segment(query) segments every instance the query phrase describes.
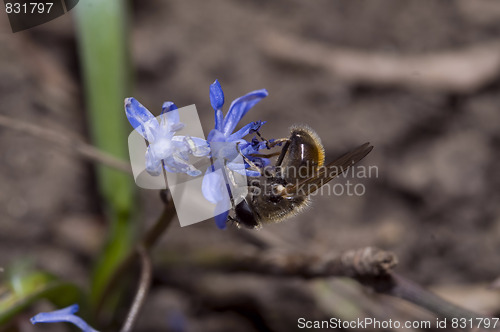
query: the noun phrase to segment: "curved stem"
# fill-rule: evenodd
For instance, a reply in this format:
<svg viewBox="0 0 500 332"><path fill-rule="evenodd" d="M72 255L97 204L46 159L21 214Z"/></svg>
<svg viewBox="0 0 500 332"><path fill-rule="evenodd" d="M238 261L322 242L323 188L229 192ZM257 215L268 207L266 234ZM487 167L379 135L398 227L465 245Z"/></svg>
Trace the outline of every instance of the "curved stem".
<svg viewBox="0 0 500 332"><path fill-rule="evenodd" d="M120 332L128 332L132 331L132 329L138 317L140 310L144 304L147 295L151 284L152 278L152 264L148 252L144 246L141 243L137 248L137 252L140 258L141 262L141 274L137 291L134 299L131 306L124 324Z"/></svg>
<svg viewBox="0 0 500 332"><path fill-rule="evenodd" d="M175 208L173 203L167 190L160 192L165 197L161 197L164 202L164 210L153 226L145 233L135 248L143 247L147 252L152 248L171 223L175 215ZM106 297L112 291L113 287L121 277L131 266L135 262L138 257L138 249L131 252L116 269L113 274L104 291L100 301L97 306L96 312L100 311Z"/></svg>

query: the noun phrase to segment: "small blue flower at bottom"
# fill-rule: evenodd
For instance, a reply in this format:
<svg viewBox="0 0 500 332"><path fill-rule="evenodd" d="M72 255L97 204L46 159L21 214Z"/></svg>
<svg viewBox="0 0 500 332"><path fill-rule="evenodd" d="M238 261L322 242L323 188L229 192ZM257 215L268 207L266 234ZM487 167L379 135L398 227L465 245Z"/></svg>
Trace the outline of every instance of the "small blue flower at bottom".
<svg viewBox="0 0 500 332"><path fill-rule="evenodd" d="M225 117L223 116L222 109L225 100L223 91L219 82L216 80L210 87L210 101L215 113L215 125L208 135L207 139L211 149L211 156L215 164L208 168L202 183L202 191L205 198L216 205L214 213L216 224L220 229L225 229L227 218L231 205L228 194L229 188L222 175L214 172L218 169L222 169L226 166L230 170L250 176L259 176L259 172L255 170L247 170L251 166L245 162L241 163L240 154L260 166L264 166L270 163L268 159L251 156L265 147L265 143L254 140L250 143L242 138L257 131L266 122L262 121L252 122L244 126L239 130L233 133L238 123L250 109L268 95L267 90L263 89L253 91L233 101Z"/></svg>
<svg viewBox="0 0 500 332"><path fill-rule="evenodd" d="M31 318L30 320L32 324L43 323L48 323L67 322L71 323L75 325L85 332L99 332L90 326L81 318L75 315L74 315L79 309L78 303L72 305L62 309L50 312L46 312L40 313Z"/></svg>

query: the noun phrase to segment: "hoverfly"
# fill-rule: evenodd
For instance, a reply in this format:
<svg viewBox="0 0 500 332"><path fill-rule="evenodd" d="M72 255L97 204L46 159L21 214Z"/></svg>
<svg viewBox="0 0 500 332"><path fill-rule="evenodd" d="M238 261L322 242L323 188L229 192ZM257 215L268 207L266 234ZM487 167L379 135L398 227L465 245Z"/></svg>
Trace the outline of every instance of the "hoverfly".
<svg viewBox="0 0 500 332"><path fill-rule="evenodd" d="M324 165L325 155L323 146L318 135L308 126L301 125L291 127L290 138L278 140L283 146L275 165L261 170L262 177L248 177L249 192L239 203L233 205L232 212L228 217L228 221L235 222L238 227L243 226L248 228L259 229L265 223L280 222L301 212L307 207L310 201L308 196L356 163L363 159L374 147L366 143L343 155L328 165Z"/></svg>

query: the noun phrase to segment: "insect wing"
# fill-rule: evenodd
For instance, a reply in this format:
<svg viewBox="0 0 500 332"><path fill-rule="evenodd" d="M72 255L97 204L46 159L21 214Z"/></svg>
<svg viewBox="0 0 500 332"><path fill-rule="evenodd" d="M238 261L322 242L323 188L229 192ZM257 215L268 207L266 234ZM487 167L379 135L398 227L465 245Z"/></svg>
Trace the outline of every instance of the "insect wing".
<svg viewBox="0 0 500 332"><path fill-rule="evenodd" d="M285 188L283 196L290 196L299 193L306 195L308 195L314 192L334 178L346 171L350 167L364 158L373 148L370 143L366 143L345 154L336 160L323 167L321 167L318 173L307 179L300 182L295 185L290 185Z"/></svg>

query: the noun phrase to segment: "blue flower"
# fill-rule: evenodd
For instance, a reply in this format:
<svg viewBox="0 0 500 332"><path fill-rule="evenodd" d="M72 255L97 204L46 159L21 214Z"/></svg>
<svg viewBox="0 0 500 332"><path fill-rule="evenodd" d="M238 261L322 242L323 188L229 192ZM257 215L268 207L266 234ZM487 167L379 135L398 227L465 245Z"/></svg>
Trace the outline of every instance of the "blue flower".
<svg viewBox="0 0 500 332"><path fill-rule="evenodd" d="M125 98L125 109L127 117L131 125L148 141L149 145L146 152L146 171L153 176L159 176L162 172L162 163L166 171L176 173L185 173L192 176L198 176L202 172L189 163L190 154L196 157L203 157L208 155L210 150L206 141L200 138L187 136L175 136L175 132L182 129L185 126L180 122L177 107L173 102L164 102L160 118L160 122L152 115L150 111L133 98Z"/></svg>
<svg viewBox="0 0 500 332"><path fill-rule="evenodd" d="M269 158L266 158L258 156L259 151L265 149L269 149L268 144L274 143L275 139L271 139L268 141L260 141L254 136L251 142L246 142L240 146L240 152L244 155L258 167L263 168L271 163L270 162ZM250 170L246 170L247 176L257 176L261 175L260 172ZM276 146L282 146L279 142Z"/></svg>
<svg viewBox="0 0 500 332"><path fill-rule="evenodd" d="M207 171L204 177L202 185L202 191L205 198L216 205L215 212L215 220L218 227L224 229L231 204L228 193L230 189L221 172L214 172L225 167L231 170L251 176L257 176L261 174L256 170L246 170L249 166L246 162L242 164L239 159L240 153L251 161L256 161L259 165L265 165L270 160L251 156L266 146L264 142L253 140L249 143L242 138L259 130L265 122L261 121L252 122L244 126L239 130L234 132L237 125L246 113L261 100L267 96L268 92L264 89L253 91L233 101L225 117L223 117L222 108L224 104L224 94L220 84L217 79L210 87L210 101L215 113L215 128L209 132L207 139L210 145L212 159L214 163Z"/></svg>
<svg viewBox="0 0 500 332"><path fill-rule="evenodd" d="M70 306L63 309L58 310L50 312L46 312L40 313L31 318L30 321L33 323L31 324L44 323L69 322L75 325L85 332L98 332L86 323L83 319L73 314L78 311L79 307L77 303Z"/></svg>

